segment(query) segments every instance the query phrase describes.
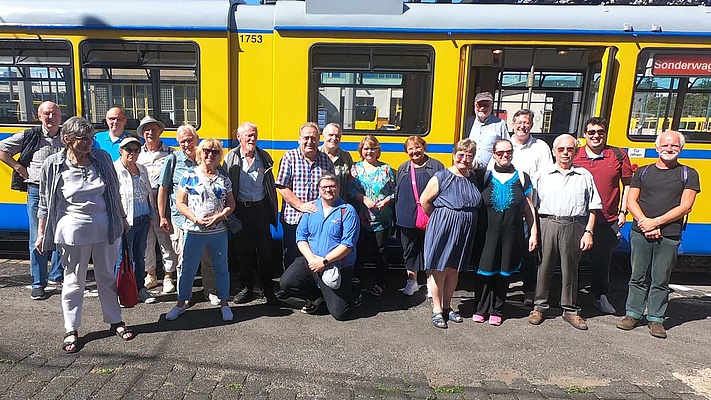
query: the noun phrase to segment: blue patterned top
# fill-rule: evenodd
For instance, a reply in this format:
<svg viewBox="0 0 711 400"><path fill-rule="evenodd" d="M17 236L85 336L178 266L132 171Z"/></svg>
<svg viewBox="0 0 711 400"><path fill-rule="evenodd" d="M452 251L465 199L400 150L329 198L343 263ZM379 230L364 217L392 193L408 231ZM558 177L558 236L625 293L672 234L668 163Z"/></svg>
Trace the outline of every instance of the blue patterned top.
<svg viewBox="0 0 711 400"><path fill-rule="evenodd" d="M194 169L188 169L182 176L179 183L179 188L187 193L188 198L187 203L191 211L198 217L203 217L222 212L226 204L226 198L228 193L232 192L232 187L230 179L218 171L214 177L208 179L198 167ZM182 226L183 229L191 232L208 233L214 233L223 231L227 229L226 223L221 221L208 228L198 225L186 218L185 219Z"/></svg>
<svg viewBox="0 0 711 400"><path fill-rule="evenodd" d="M351 175L353 179L349 185L348 193L351 199L354 199L357 194L361 194L376 202L380 201L388 197L394 200L395 188L395 174L392 168L386 163L380 162L373 172L367 172L365 168L365 161L359 161L351 168ZM361 202L353 201L353 204L358 212L362 227L369 231L375 232L380 231L393 225L393 219L394 201L389 202L387 206L381 210L377 210L377 208L369 209Z"/></svg>

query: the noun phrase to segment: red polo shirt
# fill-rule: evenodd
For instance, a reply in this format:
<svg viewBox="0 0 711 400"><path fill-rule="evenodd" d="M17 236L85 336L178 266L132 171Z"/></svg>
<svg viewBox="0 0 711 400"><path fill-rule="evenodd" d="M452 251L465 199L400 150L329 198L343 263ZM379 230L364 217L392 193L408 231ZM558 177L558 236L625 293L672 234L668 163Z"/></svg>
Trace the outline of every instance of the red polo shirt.
<svg viewBox="0 0 711 400"><path fill-rule="evenodd" d="M620 149L622 156L622 163L620 164L613 150L607 145L601 155L596 158L589 158L585 147L580 148L577 153L574 160L574 165L585 168L592 174L596 188L598 191L602 201L602 210L596 212L596 221L599 222L605 221L612 222L617 220L619 213L621 178L631 179L633 172L628 155L624 150Z"/></svg>

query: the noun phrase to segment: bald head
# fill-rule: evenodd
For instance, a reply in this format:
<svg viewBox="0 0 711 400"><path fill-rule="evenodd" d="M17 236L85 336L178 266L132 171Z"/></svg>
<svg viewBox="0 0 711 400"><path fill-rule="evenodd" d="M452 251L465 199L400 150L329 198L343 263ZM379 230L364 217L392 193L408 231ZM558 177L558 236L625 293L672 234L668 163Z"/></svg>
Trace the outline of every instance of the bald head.
<svg viewBox="0 0 711 400"><path fill-rule="evenodd" d="M117 138L123 134L124 130L127 120L124 112L121 108L117 107L113 107L107 111L106 118L106 122L109 129L110 134L113 138Z"/></svg>
<svg viewBox="0 0 711 400"><path fill-rule="evenodd" d="M59 132L59 126L61 122L61 111L58 105L50 101L46 101L41 104L38 108L38 116L44 128L48 131L50 136L56 136Z"/></svg>

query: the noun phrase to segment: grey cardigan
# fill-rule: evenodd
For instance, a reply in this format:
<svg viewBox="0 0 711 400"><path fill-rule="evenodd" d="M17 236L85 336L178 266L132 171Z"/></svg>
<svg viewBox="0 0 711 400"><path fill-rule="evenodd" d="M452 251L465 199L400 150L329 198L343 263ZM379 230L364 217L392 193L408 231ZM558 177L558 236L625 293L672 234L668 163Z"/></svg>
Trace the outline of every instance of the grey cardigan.
<svg viewBox="0 0 711 400"><path fill-rule="evenodd" d="M52 155L45 160L42 166L40 178L40 195L38 209L38 218L45 220L44 240L42 244L42 251L55 248L54 236L59 214L57 210L58 203L57 199L59 194L56 189L61 178L61 168L66 159L66 148L58 153ZM109 224L107 239L108 243L112 244L123 235L123 218L119 188L118 178L110 155L103 150L91 148L90 157L99 175L102 179L106 188L103 195L106 204Z"/></svg>

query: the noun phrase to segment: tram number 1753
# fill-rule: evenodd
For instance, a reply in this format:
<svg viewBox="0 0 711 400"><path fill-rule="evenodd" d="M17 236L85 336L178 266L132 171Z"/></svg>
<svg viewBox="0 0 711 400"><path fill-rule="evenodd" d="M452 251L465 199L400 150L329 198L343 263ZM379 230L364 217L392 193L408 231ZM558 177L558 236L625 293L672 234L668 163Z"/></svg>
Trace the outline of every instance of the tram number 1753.
<svg viewBox="0 0 711 400"><path fill-rule="evenodd" d="M240 42L245 43L262 43L262 35L258 34L241 34L239 35L240 39Z"/></svg>

